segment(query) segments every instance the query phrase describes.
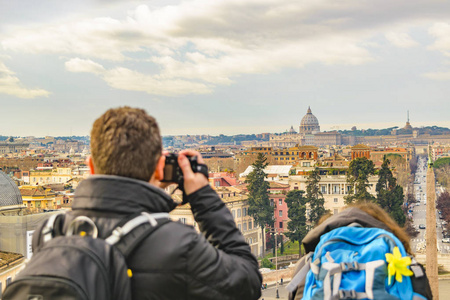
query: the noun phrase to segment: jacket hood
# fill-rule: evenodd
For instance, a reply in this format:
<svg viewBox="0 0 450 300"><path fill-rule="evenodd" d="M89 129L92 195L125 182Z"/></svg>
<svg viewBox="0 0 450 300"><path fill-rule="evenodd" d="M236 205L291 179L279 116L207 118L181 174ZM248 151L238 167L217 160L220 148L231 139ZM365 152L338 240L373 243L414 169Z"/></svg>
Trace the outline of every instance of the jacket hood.
<svg viewBox="0 0 450 300"><path fill-rule="evenodd" d="M80 183L75 192L74 201L72 207L73 210L79 210L83 209L109 211L124 213L135 213L140 211L155 212L169 212L174 209L177 205L169 195L163 190L148 183L143 181L125 177L109 175L92 175Z"/></svg>
<svg viewBox="0 0 450 300"><path fill-rule="evenodd" d="M332 216L316 227L308 233L302 241L305 249L306 253L313 251L320 240L320 236L334 229L341 227L347 226L353 223L357 223L363 227L374 227L383 229L387 231L391 232L388 226L382 222L374 218L370 215L363 211L355 207L346 209L338 214Z"/></svg>

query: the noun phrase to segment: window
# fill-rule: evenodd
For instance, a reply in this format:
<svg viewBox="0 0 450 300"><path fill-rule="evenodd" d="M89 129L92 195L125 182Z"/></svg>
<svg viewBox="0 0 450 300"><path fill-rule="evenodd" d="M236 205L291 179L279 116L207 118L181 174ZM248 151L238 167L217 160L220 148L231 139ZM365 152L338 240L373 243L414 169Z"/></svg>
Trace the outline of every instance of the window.
<svg viewBox="0 0 450 300"><path fill-rule="evenodd" d="M270 204L273 208L274 204L274 200L272 199L270 199Z"/></svg>
<svg viewBox="0 0 450 300"><path fill-rule="evenodd" d="M279 205L282 205L283 203L282 199L279 199Z"/></svg>
<svg viewBox="0 0 450 300"><path fill-rule="evenodd" d="M334 203L338 203L338 198L334 198Z"/></svg>
<svg viewBox="0 0 450 300"><path fill-rule="evenodd" d="M241 217L241 209L237 209L237 217Z"/></svg>
<svg viewBox="0 0 450 300"><path fill-rule="evenodd" d="M249 231L251 228L252 230L252 221L249 221L248 226Z"/></svg>
<svg viewBox="0 0 450 300"><path fill-rule="evenodd" d="M247 231L247 223L243 223L243 231Z"/></svg>
<svg viewBox="0 0 450 300"><path fill-rule="evenodd" d="M236 218L236 214L235 210L232 210L232 215L234 219Z"/></svg>
<svg viewBox="0 0 450 300"><path fill-rule="evenodd" d="M247 208L243 208L243 215L244 217L247 216Z"/></svg>
<svg viewBox="0 0 450 300"><path fill-rule="evenodd" d="M298 187L296 186L295 185L294 190L298 190Z"/></svg>
<svg viewBox="0 0 450 300"><path fill-rule="evenodd" d="M282 217L283 215L283 211L281 210L279 210L279 217Z"/></svg>
<svg viewBox="0 0 450 300"><path fill-rule="evenodd" d="M241 230L241 224L238 224L238 228L240 232Z"/></svg>
<svg viewBox="0 0 450 300"><path fill-rule="evenodd" d="M338 209L334 209L334 214L338 214Z"/></svg>
<svg viewBox="0 0 450 300"><path fill-rule="evenodd" d="M326 194L326 185L321 185L321 192L322 194Z"/></svg>
<svg viewBox="0 0 450 300"><path fill-rule="evenodd" d="M179 220L182 224L186 224L186 218L180 218Z"/></svg>
<svg viewBox="0 0 450 300"><path fill-rule="evenodd" d="M340 190L339 185L333 185L333 194L339 194Z"/></svg>
<svg viewBox="0 0 450 300"><path fill-rule="evenodd" d="M311 165L311 163L309 162L303 162L303 167L310 167Z"/></svg>
<svg viewBox="0 0 450 300"><path fill-rule="evenodd" d="M6 287L11 283L12 279L12 277L8 276L6 280Z"/></svg>
<svg viewBox="0 0 450 300"><path fill-rule="evenodd" d="M283 228L283 222L279 222L279 228Z"/></svg>

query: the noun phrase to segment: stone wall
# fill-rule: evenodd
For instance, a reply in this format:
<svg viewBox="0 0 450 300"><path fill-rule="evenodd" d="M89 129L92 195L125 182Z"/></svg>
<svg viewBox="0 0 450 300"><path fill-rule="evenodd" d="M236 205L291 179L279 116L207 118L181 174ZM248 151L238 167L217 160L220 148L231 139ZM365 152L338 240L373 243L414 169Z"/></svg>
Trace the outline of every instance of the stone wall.
<svg viewBox="0 0 450 300"><path fill-rule="evenodd" d="M437 257L438 262L438 266L442 266L444 270L449 271L450 271L450 254L438 254ZM424 264L426 263L426 255L424 254L416 254L416 259L419 263Z"/></svg>
<svg viewBox="0 0 450 300"><path fill-rule="evenodd" d="M272 284L276 284L277 280L278 280L279 284L282 277L283 281L287 282L291 280L293 276L295 269L294 265L291 268L274 271L262 274L263 276L263 283L268 285Z"/></svg>

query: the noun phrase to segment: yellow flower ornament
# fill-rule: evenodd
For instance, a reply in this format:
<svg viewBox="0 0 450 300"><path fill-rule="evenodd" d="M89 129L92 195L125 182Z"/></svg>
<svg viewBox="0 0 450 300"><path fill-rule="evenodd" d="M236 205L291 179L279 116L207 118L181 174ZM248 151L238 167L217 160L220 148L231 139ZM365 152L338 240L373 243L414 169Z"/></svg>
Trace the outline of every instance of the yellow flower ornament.
<svg viewBox="0 0 450 300"><path fill-rule="evenodd" d="M386 253L385 256L388 263L388 283L390 286L392 277L395 275L395 280L402 283L402 276L412 276L413 272L407 268L411 263L411 257L402 257L402 256L398 247L394 247L393 253Z"/></svg>

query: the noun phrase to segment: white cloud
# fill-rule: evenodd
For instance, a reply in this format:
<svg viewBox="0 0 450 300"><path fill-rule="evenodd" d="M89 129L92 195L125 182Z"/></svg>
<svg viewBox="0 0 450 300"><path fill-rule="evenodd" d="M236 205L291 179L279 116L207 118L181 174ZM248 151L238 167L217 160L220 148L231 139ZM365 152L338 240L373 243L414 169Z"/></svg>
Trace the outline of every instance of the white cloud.
<svg viewBox="0 0 450 300"><path fill-rule="evenodd" d="M430 79L443 81L450 80L450 72L432 72L424 74L424 76Z"/></svg>
<svg viewBox="0 0 450 300"><path fill-rule="evenodd" d="M15 73L8 69L4 64L5 63L0 62L0 94L6 94L11 95L16 97L29 99L38 97L47 96L50 94L48 91L41 89L28 89L23 86L20 81L15 75Z"/></svg>
<svg viewBox="0 0 450 300"><path fill-rule="evenodd" d="M207 85L191 81L178 79L162 79L155 76L147 75L124 68L115 68L104 73L103 78L110 86L119 89L134 91L142 91L152 95L171 96L176 96L188 94L205 94L213 92Z"/></svg>
<svg viewBox="0 0 450 300"><path fill-rule="evenodd" d="M105 70L102 65L96 63L91 60L85 60L78 58L73 58L65 63L65 66L68 71L75 72L84 72L98 74L102 73Z"/></svg>
<svg viewBox="0 0 450 300"><path fill-rule="evenodd" d="M389 32L385 35L388 41L389 41L395 46L402 48L408 48L413 47L419 45L419 44L410 37L407 33Z"/></svg>
<svg viewBox="0 0 450 300"><path fill-rule="evenodd" d="M447 56L450 56L450 24L448 23L441 22L433 25L429 30L429 34L432 36L436 39L434 43L428 49L440 51L442 53Z"/></svg>
<svg viewBox="0 0 450 300"><path fill-rule="evenodd" d="M128 16L122 20L104 17L44 25L39 28L18 29L9 33L1 43L6 50L34 53L49 53L68 54L80 57L66 62L66 68L73 72L88 72L100 75L110 85L116 88L149 91L138 83L119 76L133 76L151 82L158 95L178 93L209 92L217 85L229 85L242 74L265 74L287 68L301 68L310 63L360 65L375 60L369 50L374 36L384 34L390 42L399 47L411 47L419 44L404 32L392 32L392 28L407 19L409 26L426 21L425 12L428 18L442 18L441 14L446 17L448 4L432 0L416 0L416 6L410 6L407 0L370 2L339 1L331 2L324 0L307 1L275 0L194 0L157 8L141 5L128 12ZM154 62L159 68L159 74L149 75L124 68L121 62L132 59ZM90 59L108 60L115 62L117 66L107 71ZM429 33L439 35L436 48L443 49L439 42L445 39L444 34L435 33L433 29ZM179 88L174 92L162 90L173 88L173 83Z"/></svg>
<svg viewBox="0 0 450 300"><path fill-rule="evenodd" d="M207 85L192 81L177 79L166 79L156 75L147 75L125 68L119 67L108 70L101 65L91 60L84 60L77 57L66 62L65 65L67 70L73 72L82 72L91 73L97 75L105 81L110 86L117 89L132 91L139 91L154 95L171 96L177 96L187 94L206 94L212 91Z"/></svg>

